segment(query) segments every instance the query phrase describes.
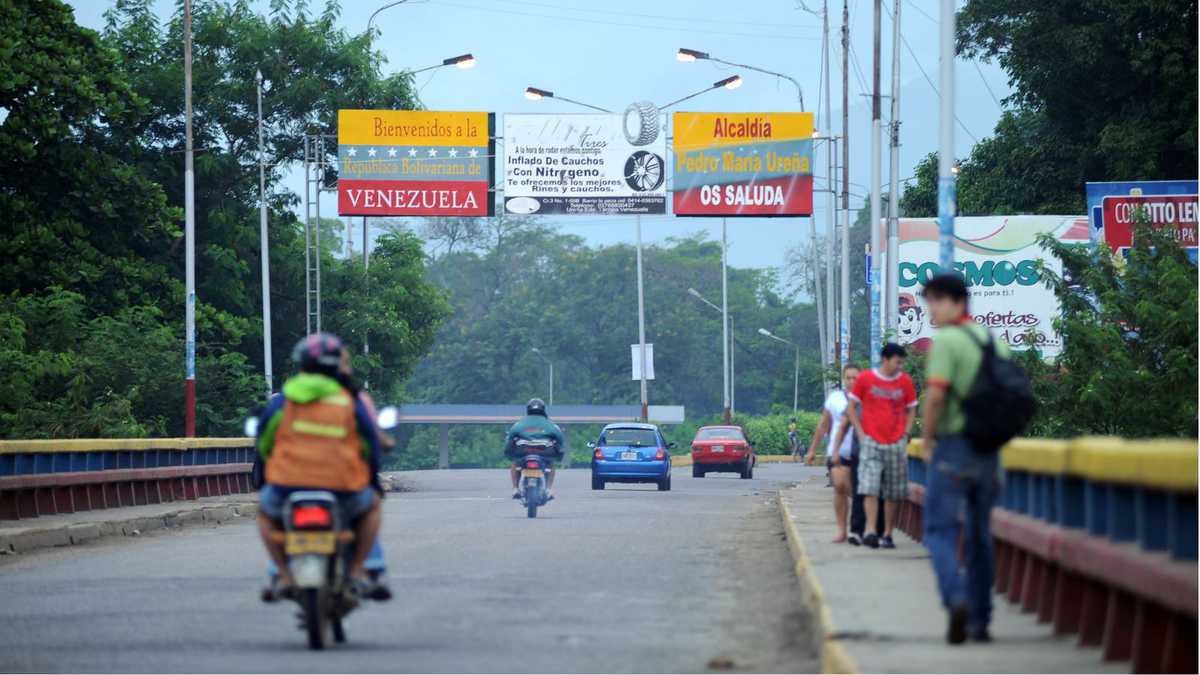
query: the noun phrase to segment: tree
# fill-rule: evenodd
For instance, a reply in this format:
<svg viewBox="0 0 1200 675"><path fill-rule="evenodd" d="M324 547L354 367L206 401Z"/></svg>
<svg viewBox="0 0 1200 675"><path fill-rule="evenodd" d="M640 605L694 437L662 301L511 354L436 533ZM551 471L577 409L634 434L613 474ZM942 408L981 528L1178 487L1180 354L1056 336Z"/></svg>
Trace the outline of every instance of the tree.
<svg viewBox="0 0 1200 675"><path fill-rule="evenodd" d="M1063 261L1063 276L1042 272L1063 308L1055 327L1063 335L1063 349L1054 363L1047 364L1031 352L1024 361L1034 375L1040 408L1034 432L1059 437L1086 434L1108 434L1129 437L1196 436L1197 402L1194 392L1197 380L1197 270L1170 232L1157 230L1144 222L1135 228L1134 245L1126 258L1102 246L1093 251L1081 246L1064 244L1047 235L1041 238L1041 245Z"/></svg>

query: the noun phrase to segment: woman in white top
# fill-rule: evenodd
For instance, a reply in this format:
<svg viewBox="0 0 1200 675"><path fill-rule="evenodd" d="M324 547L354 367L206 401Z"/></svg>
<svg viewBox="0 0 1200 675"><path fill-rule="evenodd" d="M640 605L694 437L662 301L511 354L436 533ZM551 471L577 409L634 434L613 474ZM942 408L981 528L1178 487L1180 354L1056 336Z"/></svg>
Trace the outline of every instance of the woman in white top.
<svg viewBox="0 0 1200 675"><path fill-rule="evenodd" d="M830 435L830 447L827 451L834 490L833 504L838 532L832 543L841 543L847 541L847 525L850 501L852 493L850 472L853 448L851 434L843 434L839 447L832 447L836 430L840 429L848 403L845 392L851 390L860 371L858 367L848 364L842 371L842 388L833 390L825 401L821 418L815 430L806 458L807 464L812 464L816 449L824 436Z"/></svg>

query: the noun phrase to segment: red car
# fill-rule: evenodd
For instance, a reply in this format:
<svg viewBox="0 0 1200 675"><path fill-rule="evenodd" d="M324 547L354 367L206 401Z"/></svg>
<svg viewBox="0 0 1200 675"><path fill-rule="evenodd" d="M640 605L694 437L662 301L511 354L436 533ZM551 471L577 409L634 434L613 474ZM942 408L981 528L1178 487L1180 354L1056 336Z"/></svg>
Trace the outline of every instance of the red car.
<svg viewBox="0 0 1200 675"><path fill-rule="evenodd" d="M756 458L753 447L747 440L740 426L706 426L699 429L692 443L693 477L699 478L710 472L731 472L738 473L742 479L752 479Z"/></svg>

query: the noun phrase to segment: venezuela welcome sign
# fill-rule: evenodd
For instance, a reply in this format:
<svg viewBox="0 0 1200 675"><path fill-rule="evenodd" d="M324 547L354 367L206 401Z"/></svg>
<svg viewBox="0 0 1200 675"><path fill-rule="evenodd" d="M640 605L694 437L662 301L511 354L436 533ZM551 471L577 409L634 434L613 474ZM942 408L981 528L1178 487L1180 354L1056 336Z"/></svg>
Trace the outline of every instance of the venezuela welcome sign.
<svg viewBox="0 0 1200 675"><path fill-rule="evenodd" d="M677 216L807 216L812 215L813 187L812 165L814 120L812 113L700 113L680 112L674 114L674 177L673 210Z"/></svg>

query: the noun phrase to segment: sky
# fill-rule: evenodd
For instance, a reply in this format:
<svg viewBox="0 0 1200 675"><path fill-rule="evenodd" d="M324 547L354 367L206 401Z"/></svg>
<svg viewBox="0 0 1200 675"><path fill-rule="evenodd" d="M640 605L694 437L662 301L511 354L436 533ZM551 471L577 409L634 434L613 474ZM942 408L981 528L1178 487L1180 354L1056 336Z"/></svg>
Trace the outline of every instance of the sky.
<svg viewBox="0 0 1200 675"><path fill-rule="evenodd" d="M795 87L784 79L705 61L679 63L674 56L679 46L699 50L725 60L785 73L800 82L807 108L818 112L817 129L828 130L820 75L822 68L822 24L820 0L655 0L411 0L378 13L376 45L387 57L384 73L419 69L469 51L477 60L473 69L441 68L417 75L418 94L426 109L504 112L579 112L583 111L557 99L527 100L522 94L529 85L604 108L621 111L633 101L646 100L662 104L702 89L733 73L744 77L742 88L711 90L671 110L727 112L778 112L799 110ZM912 177L914 164L937 147L938 118L937 0L901 2L900 179ZM850 92L851 218L869 193L872 44L872 3L868 0L849 0L851 44ZM989 137L1001 113L1001 100L1010 93L1006 74L995 64L956 60L956 153L964 158L976 140ZM729 220L729 264L740 267L778 267L784 263L787 249L810 238L808 218L742 218ZM597 245L633 241L634 229L630 217L563 216L554 220L564 230ZM642 219L647 243L702 232L719 241L720 220L676 218L668 215ZM841 2L830 4L834 134L841 134ZM365 32L370 14L391 0L343 0L340 24L351 33ZM69 0L79 24L99 30L112 0ZM883 2L881 84L885 95L890 92L892 40L891 1ZM826 227L825 195L814 195L817 230ZM826 189L824 150L818 145L816 189ZM176 0L156 0L155 6L165 21L175 10ZM284 184L302 194L302 171L293 171ZM336 195L326 195L322 213L336 212ZM889 165L885 144L880 172L886 185ZM266 14L268 0L256 0L251 6ZM891 105L885 98L883 108L885 130ZM309 0L314 13L324 6L323 0Z"/></svg>

